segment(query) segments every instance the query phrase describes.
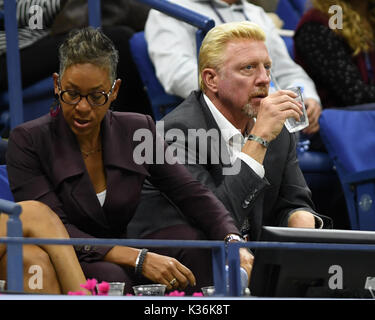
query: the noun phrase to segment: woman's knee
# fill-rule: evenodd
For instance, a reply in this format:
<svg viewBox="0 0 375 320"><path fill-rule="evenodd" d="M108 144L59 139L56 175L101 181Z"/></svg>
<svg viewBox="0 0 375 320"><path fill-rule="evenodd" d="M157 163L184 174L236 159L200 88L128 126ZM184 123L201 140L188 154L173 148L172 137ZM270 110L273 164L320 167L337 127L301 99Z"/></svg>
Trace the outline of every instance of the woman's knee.
<svg viewBox="0 0 375 320"><path fill-rule="evenodd" d="M56 213L51 210L48 206L41 202L37 201L25 201L20 203L23 209L21 216L21 220L23 224L24 230L24 236L35 237L47 237L51 235L54 237L63 238L67 238L69 237L64 225Z"/></svg>
<svg viewBox="0 0 375 320"><path fill-rule="evenodd" d="M22 208L21 218L38 219L41 215L45 216L49 216L49 215L54 212L45 204L39 201L33 200L29 200L25 201L18 202L18 203Z"/></svg>
<svg viewBox="0 0 375 320"><path fill-rule="evenodd" d="M53 292L60 293L60 287L57 278L56 272L50 259L49 255L44 250L39 247L35 245L24 245L23 248L24 274L24 281L25 291L32 292Z"/></svg>
<svg viewBox="0 0 375 320"><path fill-rule="evenodd" d="M42 270L46 270L46 271L52 266L48 253L38 246L36 245L24 245L23 248L23 255L24 269L27 269L32 266L39 266Z"/></svg>

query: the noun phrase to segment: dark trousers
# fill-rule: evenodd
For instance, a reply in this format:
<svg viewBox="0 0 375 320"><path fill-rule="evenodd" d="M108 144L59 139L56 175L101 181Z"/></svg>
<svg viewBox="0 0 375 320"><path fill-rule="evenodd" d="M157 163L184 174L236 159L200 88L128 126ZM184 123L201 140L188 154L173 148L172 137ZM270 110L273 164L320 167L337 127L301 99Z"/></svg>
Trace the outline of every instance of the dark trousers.
<svg viewBox="0 0 375 320"><path fill-rule="evenodd" d="M212 261L210 249L183 248L149 248L150 251L175 258L191 270L196 278L196 287L188 286L184 291L188 296L195 292L200 292L201 287L206 286L213 285L212 268ZM82 268L87 278L94 278L99 281L116 282L125 282L125 292L133 294L132 286L140 284L148 284L153 282L143 277L139 277L134 274L134 268L120 266L109 262L100 261L98 262L81 262ZM179 225L163 229L147 236L146 239L167 239L190 240L205 240L200 231L186 225Z"/></svg>
<svg viewBox="0 0 375 320"><path fill-rule="evenodd" d="M136 66L134 63L131 55L128 41L134 32L132 29L124 26L117 26L113 27L104 27L102 31L114 42L115 46L119 52L118 76L122 81L118 97L112 106L115 111L124 111L135 112L152 115L150 104ZM54 72L59 72L58 49L68 34L61 34L63 35L48 36L40 40L28 47L20 50L22 81L22 86L26 87L48 77L51 77ZM6 90L7 86L6 55L0 55L0 91ZM51 105L54 97L51 95Z"/></svg>

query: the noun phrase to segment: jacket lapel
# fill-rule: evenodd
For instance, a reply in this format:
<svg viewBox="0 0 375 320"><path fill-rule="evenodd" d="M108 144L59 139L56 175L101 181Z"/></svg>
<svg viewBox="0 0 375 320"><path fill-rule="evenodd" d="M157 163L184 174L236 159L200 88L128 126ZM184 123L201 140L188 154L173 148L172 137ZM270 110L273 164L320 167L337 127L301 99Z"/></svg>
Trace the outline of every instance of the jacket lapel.
<svg viewBox="0 0 375 320"><path fill-rule="evenodd" d="M85 166L78 142L75 135L68 126L61 111L55 121L54 139L57 143L54 144L53 149L55 161L52 165L52 175L55 179L54 184L57 188L64 183L64 188L69 189L71 200L75 203L75 207L80 208L83 213L88 216L100 225L105 227L108 225L106 219L96 195L95 191Z"/></svg>
<svg viewBox="0 0 375 320"><path fill-rule="evenodd" d="M53 153L54 154L52 166L52 178L54 179L53 183L56 187L63 181L70 177L81 175L85 172L85 167L76 137L67 124L63 116L62 112L61 110L54 120L52 133L54 136L52 140L54 143L52 147Z"/></svg>
<svg viewBox="0 0 375 320"><path fill-rule="evenodd" d="M145 177L150 175L147 169L147 165L140 165L136 164L133 158L133 152L135 145L133 138L134 132L132 116L130 113L114 113L110 110L103 120L101 129L102 135L103 155L103 159L106 172L107 184L107 193L103 208L108 224L113 232L119 236L125 232L126 224L132 217L138 203L143 183Z"/></svg>
<svg viewBox="0 0 375 320"><path fill-rule="evenodd" d="M211 140L211 144L213 144L213 149L217 158L220 162L217 168L221 173L223 167L231 167L230 156L226 144L223 138L220 130L212 114L203 97L203 93L199 91L199 102L201 106L200 110L202 110L205 120L206 125L207 123L207 131L212 129L217 130L218 136L215 135L215 138ZM207 150L211 150L211 146L209 144Z"/></svg>

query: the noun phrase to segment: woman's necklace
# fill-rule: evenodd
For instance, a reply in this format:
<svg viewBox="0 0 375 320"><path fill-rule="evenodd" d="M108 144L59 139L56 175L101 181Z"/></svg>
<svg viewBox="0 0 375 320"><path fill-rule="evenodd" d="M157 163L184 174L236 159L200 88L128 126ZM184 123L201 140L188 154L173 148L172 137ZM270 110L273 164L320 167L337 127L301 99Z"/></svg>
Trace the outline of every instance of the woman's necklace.
<svg viewBox="0 0 375 320"><path fill-rule="evenodd" d="M83 155L85 159L89 157L91 155L97 153L101 151L101 144L98 144L100 145L96 148L92 150L88 151L81 150L81 152Z"/></svg>
<svg viewBox="0 0 375 320"><path fill-rule="evenodd" d="M83 155L85 159L89 157L91 155L101 151L101 148L97 148L99 149L96 149L86 152L82 150L81 151L81 152Z"/></svg>

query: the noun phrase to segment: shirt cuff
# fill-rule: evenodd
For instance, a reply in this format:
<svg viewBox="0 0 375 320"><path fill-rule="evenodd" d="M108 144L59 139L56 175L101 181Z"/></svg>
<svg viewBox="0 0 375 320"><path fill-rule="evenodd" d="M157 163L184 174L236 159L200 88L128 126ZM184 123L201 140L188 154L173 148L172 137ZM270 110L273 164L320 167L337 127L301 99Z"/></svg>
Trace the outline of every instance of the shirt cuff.
<svg viewBox="0 0 375 320"><path fill-rule="evenodd" d="M314 214L313 213L315 220L315 228L318 229L322 229L324 224L323 219L318 216Z"/></svg>
<svg viewBox="0 0 375 320"><path fill-rule="evenodd" d="M262 165L258 162L248 155L242 152L241 151L238 155L239 160L240 159L248 165L261 179L263 179L265 174L265 170L263 165Z"/></svg>

